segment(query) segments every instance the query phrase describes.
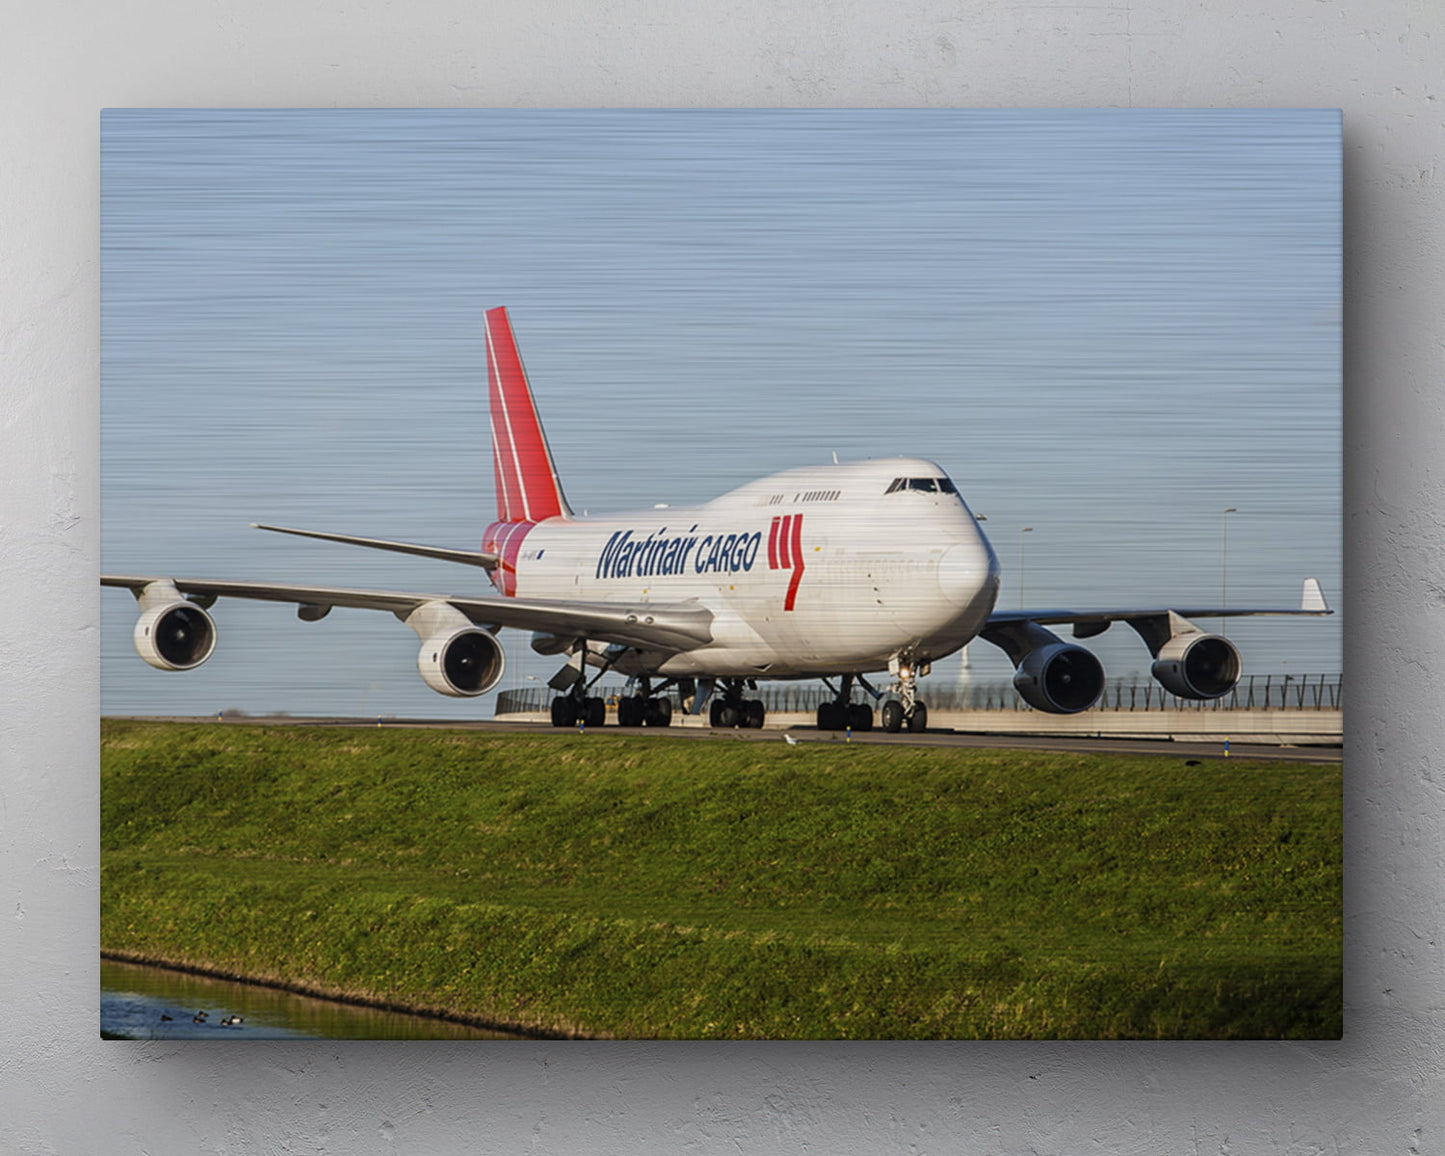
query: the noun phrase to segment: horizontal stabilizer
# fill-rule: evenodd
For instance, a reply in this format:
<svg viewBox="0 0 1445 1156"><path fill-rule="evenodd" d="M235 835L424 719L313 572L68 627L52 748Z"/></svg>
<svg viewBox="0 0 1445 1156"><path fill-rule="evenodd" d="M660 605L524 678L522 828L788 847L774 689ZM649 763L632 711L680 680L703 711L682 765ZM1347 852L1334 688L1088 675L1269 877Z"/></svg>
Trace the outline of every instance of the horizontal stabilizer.
<svg viewBox="0 0 1445 1156"><path fill-rule="evenodd" d="M252 523L253 528L401 553L478 566L490 570L495 569L500 561L498 555L475 551L459 550L415 544Z"/></svg>

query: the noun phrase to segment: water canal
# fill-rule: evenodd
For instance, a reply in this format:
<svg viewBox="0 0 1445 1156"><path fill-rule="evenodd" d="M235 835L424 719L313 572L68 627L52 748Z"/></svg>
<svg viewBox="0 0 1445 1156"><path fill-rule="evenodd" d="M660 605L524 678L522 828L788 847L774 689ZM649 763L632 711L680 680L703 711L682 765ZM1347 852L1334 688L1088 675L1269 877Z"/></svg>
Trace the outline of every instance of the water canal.
<svg viewBox="0 0 1445 1156"><path fill-rule="evenodd" d="M518 1039L522 1037L437 1019L353 1005L235 981L210 978L181 971L101 959L100 1030L103 1038L132 1040L381 1039Z"/></svg>

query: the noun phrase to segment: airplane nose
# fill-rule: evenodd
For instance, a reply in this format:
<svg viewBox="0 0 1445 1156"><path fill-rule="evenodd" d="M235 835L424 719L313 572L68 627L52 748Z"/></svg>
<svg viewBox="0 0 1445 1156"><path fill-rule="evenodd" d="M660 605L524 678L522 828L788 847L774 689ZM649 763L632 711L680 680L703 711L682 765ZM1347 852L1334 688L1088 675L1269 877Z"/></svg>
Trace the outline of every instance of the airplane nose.
<svg viewBox="0 0 1445 1156"><path fill-rule="evenodd" d="M987 588L990 572L987 551L980 543L960 543L947 550L940 559L937 574L937 582L943 597L961 609L974 605Z"/></svg>

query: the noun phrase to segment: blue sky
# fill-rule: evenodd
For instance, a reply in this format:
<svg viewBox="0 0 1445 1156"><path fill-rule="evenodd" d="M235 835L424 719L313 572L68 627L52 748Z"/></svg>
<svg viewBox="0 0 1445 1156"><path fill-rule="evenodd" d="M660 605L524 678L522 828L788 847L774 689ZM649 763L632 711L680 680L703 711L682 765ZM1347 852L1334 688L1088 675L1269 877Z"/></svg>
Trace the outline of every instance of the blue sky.
<svg viewBox="0 0 1445 1156"><path fill-rule="evenodd" d="M253 520L474 548L493 508L481 312L507 304L570 502L593 512L704 500L756 475L808 462L910 453L935 459L949 471L991 535L1005 568L1001 606L1024 600L1039 607L1216 601L1221 595L1225 520L1230 604L1292 605L1307 574L1340 601L1341 382L1340 118L1334 111L110 111L102 116L102 566L116 571L321 582L443 592L475 590L479 571L261 534ZM416 636L387 615L340 611L313 625L279 605L218 604L221 645L207 666L183 676L152 671L131 650L132 600L103 593L102 700L106 712L330 711L476 717L490 702L452 702L425 689L415 671ZM1231 627L1252 672L1338 672L1341 619L1257 620ZM1121 628L1095 647L1113 677L1147 669L1148 653ZM1006 677L1003 656L981 642L970 648L975 678ZM502 685L551 674L551 661L525 656Z"/></svg>

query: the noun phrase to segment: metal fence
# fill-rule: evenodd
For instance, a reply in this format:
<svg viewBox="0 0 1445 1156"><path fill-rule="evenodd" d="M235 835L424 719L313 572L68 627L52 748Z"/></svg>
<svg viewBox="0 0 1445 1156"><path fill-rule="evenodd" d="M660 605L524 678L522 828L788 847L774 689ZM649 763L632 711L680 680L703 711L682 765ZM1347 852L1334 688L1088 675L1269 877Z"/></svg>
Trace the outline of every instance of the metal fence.
<svg viewBox="0 0 1445 1156"><path fill-rule="evenodd" d="M1095 709L1133 711L1190 710L1338 710L1341 706L1342 675L1246 675L1227 696L1208 701L1179 699L1150 678L1108 683ZM951 686L921 684L920 695L932 711L966 710L1031 711L1009 682L955 684ZM824 687L813 684L763 684L757 693L769 712L810 713L834 695ZM499 692L496 710L498 714L547 712L556 693L544 687L530 687ZM622 688L611 686L597 689L613 708ZM855 701L867 700L862 690L854 690Z"/></svg>

